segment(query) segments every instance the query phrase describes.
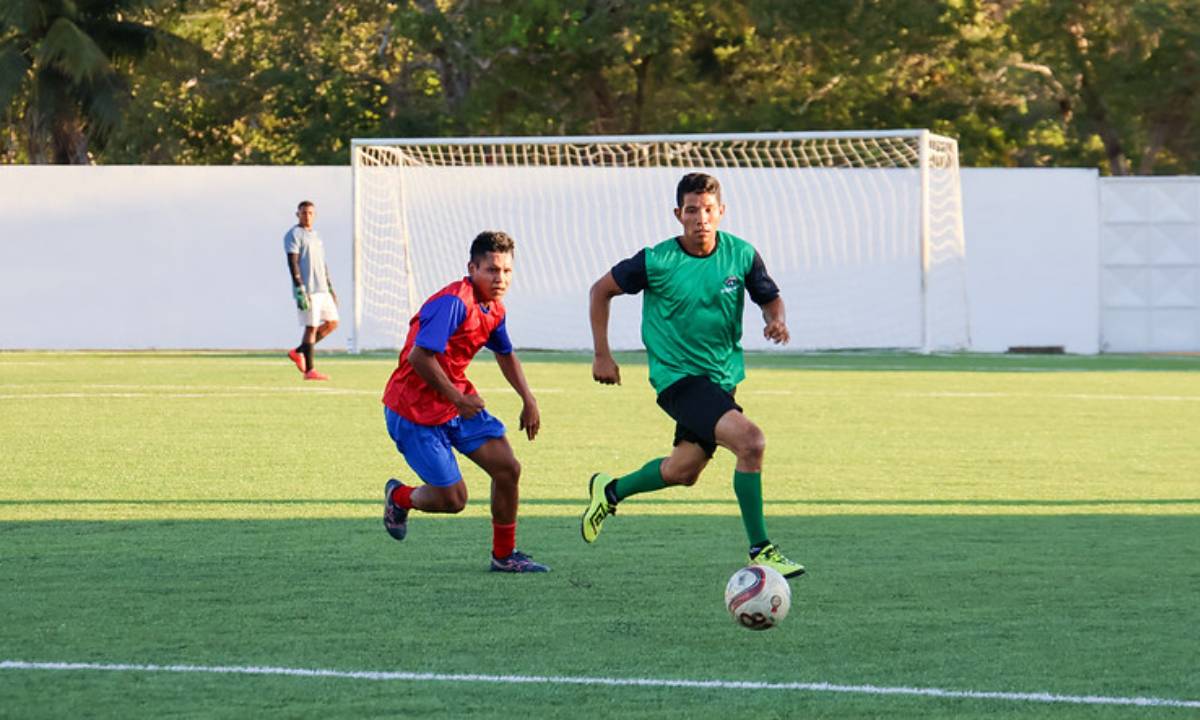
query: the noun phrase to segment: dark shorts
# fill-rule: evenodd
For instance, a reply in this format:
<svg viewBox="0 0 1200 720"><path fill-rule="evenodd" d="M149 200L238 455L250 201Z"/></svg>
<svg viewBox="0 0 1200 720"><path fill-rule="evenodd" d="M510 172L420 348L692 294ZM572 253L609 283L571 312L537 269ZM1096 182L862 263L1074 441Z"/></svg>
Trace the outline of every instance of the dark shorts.
<svg viewBox="0 0 1200 720"><path fill-rule="evenodd" d="M662 391L657 398L658 405L676 421L674 445L686 441L699 445L711 459L717 446L715 438L715 425L730 410L743 411L742 407L735 402L733 395L706 377L700 376L689 376L677 381Z"/></svg>

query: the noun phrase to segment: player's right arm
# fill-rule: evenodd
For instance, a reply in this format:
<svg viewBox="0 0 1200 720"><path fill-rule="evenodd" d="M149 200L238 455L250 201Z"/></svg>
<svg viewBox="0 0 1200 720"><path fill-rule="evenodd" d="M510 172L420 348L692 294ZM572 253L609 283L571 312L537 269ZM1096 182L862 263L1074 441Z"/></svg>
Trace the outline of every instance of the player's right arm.
<svg viewBox="0 0 1200 720"><path fill-rule="evenodd" d="M589 313L594 346L593 379L602 384L620 384L619 367L612 355L608 340L608 331L611 301L613 297L624 293L610 271L595 282L590 289Z"/></svg>
<svg viewBox="0 0 1200 720"><path fill-rule="evenodd" d="M468 420L478 414L485 406L483 398L477 394L465 395L454 386L437 360L437 353L421 346L414 346L409 355L408 361L418 375L428 384L444 397L456 406L461 417Z"/></svg>
<svg viewBox="0 0 1200 720"><path fill-rule="evenodd" d="M287 253L288 264L293 284L293 294L299 310L308 310L308 300L307 293L301 278L299 259L299 253Z"/></svg>
<svg viewBox="0 0 1200 720"><path fill-rule="evenodd" d="M478 394L465 395L454 385L439 362L439 356L446 351L450 337L459 329L466 317L466 307L460 299L451 295L442 295L425 302L418 314L419 327L408 361L419 377L456 407L464 419L472 418L486 406L483 400Z"/></svg>
<svg viewBox="0 0 1200 720"><path fill-rule="evenodd" d="M590 293L589 311L594 345L593 379L603 384L620 384L619 368L612 355L608 340L608 332L611 301L613 297L623 294L637 294L648 287L648 276L646 267L646 252L644 248L634 255L619 262L612 269L593 284Z"/></svg>
<svg viewBox="0 0 1200 720"><path fill-rule="evenodd" d="M284 248L293 285L293 293L298 309L307 310L309 306L309 302L300 267L300 260L301 242L297 236L296 227L286 233L284 237Z"/></svg>

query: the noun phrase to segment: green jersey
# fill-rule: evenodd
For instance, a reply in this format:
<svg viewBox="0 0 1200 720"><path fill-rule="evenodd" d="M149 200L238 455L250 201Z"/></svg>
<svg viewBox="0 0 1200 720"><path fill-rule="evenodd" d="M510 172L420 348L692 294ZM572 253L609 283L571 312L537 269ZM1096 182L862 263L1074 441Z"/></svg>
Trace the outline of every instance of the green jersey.
<svg viewBox="0 0 1200 720"><path fill-rule="evenodd" d="M715 250L705 257L689 254L675 237L645 249L613 266L612 275L623 292L633 294L644 290L641 331L642 340L648 354L650 381L658 394L683 377L704 375L730 393L745 376L741 339L743 330L742 321L747 291L756 304L763 305L778 297L779 289L767 273L761 257L749 243L731 234L718 231Z"/></svg>

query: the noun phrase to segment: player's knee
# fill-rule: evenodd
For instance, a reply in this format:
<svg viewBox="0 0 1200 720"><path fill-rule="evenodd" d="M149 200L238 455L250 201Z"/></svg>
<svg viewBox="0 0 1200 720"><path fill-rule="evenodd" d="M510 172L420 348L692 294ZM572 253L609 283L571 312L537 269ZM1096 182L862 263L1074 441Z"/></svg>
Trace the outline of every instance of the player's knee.
<svg viewBox="0 0 1200 720"><path fill-rule="evenodd" d="M521 479L521 462L514 456L511 455L502 461L492 463L488 471L492 478L498 482L515 482Z"/></svg>
<svg viewBox="0 0 1200 720"><path fill-rule="evenodd" d="M437 512L449 514L456 514L462 512L467 505L468 497L465 484L460 481L457 485L444 489L442 492L438 493L437 502L438 507Z"/></svg>
<svg viewBox="0 0 1200 720"><path fill-rule="evenodd" d="M766 440L765 435L757 426L751 426L739 441L736 454L739 460L756 462L761 461L765 453L766 445Z"/></svg>
<svg viewBox="0 0 1200 720"><path fill-rule="evenodd" d="M693 486L698 480L700 475L700 468L690 467L679 467L671 465L667 463L662 464L660 471L664 484L669 485Z"/></svg>
<svg viewBox="0 0 1200 720"><path fill-rule="evenodd" d="M493 481L498 484L514 485L518 482L522 469L520 462L514 456L504 461L494 464L489 469L489 473Z"/></svg>
<svg viewBox="0 0 1200 720"><path fill-rule="evenodd" d="M330 320L326 322L328 331L332 332L334 330L339 326L339 322L336 320Z"/></svg>
<svg viewBox="0 0 1200 720"><path fill-rule="evenodd" d="M466 492L455 492L444 498L445 502L444 511L450 514L457 514L462 512L466 507L468 498Z"/></svg>

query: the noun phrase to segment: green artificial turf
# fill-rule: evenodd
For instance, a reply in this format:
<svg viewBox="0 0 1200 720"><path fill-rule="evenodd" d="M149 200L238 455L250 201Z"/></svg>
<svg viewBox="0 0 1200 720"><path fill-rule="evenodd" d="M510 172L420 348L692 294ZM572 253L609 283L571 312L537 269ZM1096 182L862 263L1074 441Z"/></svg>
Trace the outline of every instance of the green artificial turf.
<svg viewBox="0 0 1200 720"><path fill-rule="evenodd" d="M545 576L502 576L486 572L490 536L486 478L463 460L472 503L459 517L412 516L408 540L394 543L381 528L382 486L389 476L412 478L387 436L378 399L394 360L389 356L319 358L330 383L303 383L282 356L258 354L0 353L0 431L6 460L0 470L0 661L236 667L239 674L0 668L0 717L687 717L1194 717L1197 708L1144 707L805 689L585 684L586 680L721 680L1200 701L1196 656L1200 616L1200 359L1183 357L916 356L900 354L754 355L737 399L768 435L764 487L770 535L811 574L793 583L793 612L778 629L758 634L735 627L720 604L725 581L745 560L745 542L730 484L733 458L721 450L697 486L628 499L593 547L579 540L578 518L591 472L625 473L668 451L672 424L654 404L642 357L623 354L623 386L596 386L585 355L522 353L542 411L543 432L532 444L515 431L518 403L485 352L470 372L492 412L506 421L524 470L518 545L554 568ZM429 673L435 677L395 679L244 674L260 668ZM528 683L536 675L574 680Z"/></svg>

